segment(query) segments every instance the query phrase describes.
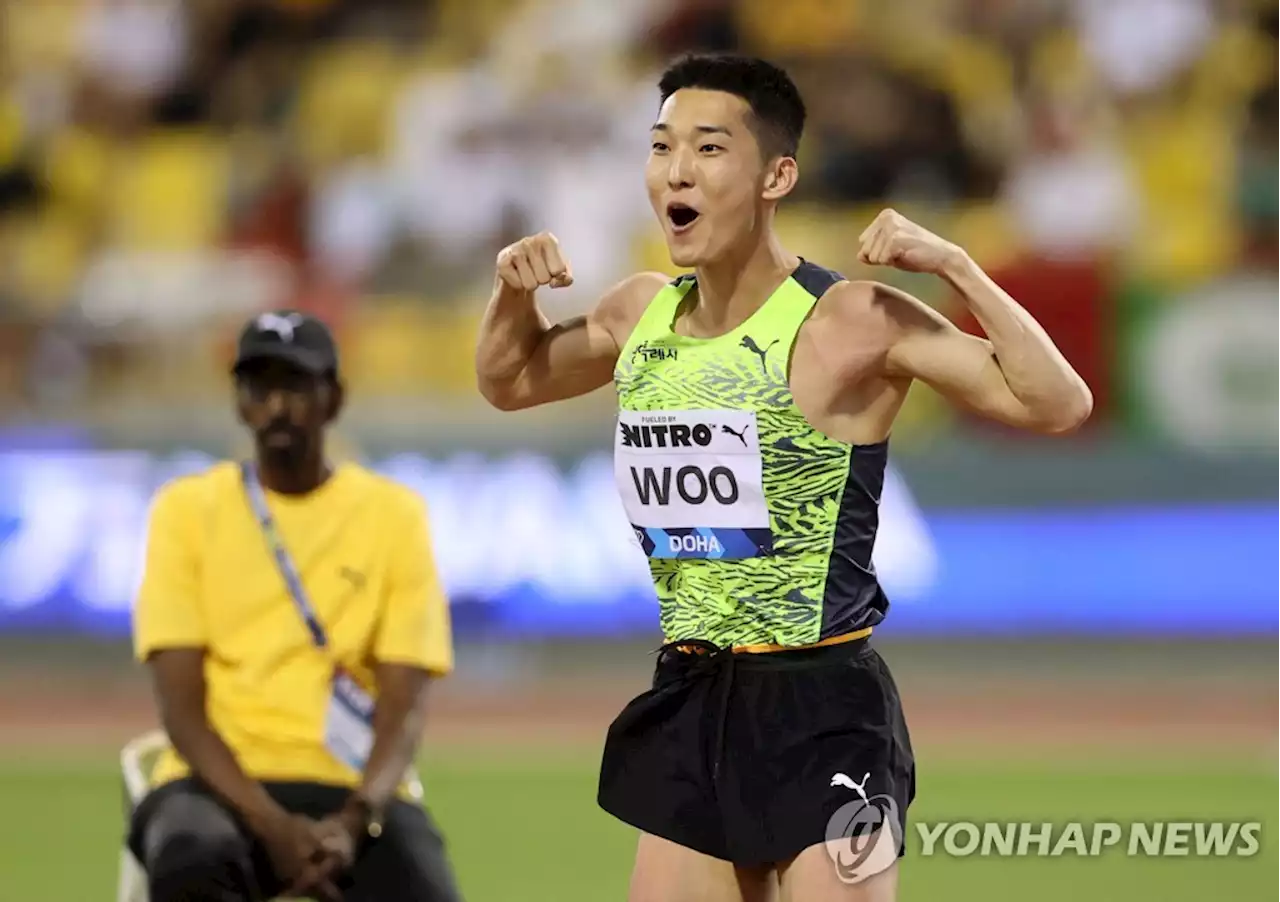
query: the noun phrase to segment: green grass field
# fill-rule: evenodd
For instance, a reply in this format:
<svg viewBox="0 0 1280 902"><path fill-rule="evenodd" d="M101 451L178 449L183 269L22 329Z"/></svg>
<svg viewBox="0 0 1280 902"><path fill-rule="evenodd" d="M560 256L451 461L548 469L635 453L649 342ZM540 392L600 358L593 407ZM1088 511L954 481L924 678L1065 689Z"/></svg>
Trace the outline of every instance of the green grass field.
<svg viewBox="0 0 1280 902"><path fill-rule="evenodd" d="M913 821L995 820L999 821L1262 820L1261 852L1250 858L1129 858L1117 849L1100 857L952 858L919 856L920 839L911 831L900 897L907 902L938 899L1035 902L1131 900L1274 900L1277 896L1276 813L1277 785L1274 768L1262 763L1189 761L1180 767L1161 755L1158 768L1138 757L1131 764L1105 759L1036 763L1030 757L974 765L971 759L922 761L918 802L911 810ZM445 830L466 897L471 902L600 902L624 899L635 833L596 809L594 750L501 754L460 750L432 753L422 764L433 813ZM121 822L121 796L111 757L41 761L29 752L0 764L0 902L89 902L112 899Z"/></svg>

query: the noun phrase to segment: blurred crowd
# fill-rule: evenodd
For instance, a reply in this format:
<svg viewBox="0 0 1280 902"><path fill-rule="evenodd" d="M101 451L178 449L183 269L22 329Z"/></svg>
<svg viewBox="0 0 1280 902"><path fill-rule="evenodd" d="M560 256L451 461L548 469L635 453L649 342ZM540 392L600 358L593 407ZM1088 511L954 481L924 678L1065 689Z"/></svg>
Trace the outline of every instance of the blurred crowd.
<svg viewBox="0 0 1280 902"><path fill-rule="evenodd" d="M1114 377L1115 308L1127 285L1181 292L1247 271L1275 276L1277 236L1276 8L1258 0L805 0L435 0L0 0L0 410L38 413L113 403L121 397L199 396L223 369L229 325L249 311L290 304L321 312L342 331L357 382L369 392L394 395L465 390L469 384L469 344L499 246L527 231L550 227L575 263L576 288L550 299L553 314L574 312L633 266L669 268L643 194L640 171L657 102L655 75L670 56L692 49L744 51L784 63L800 83L810 109L799 196L786 206L783 227L806 255L859 276L852 240L879 206L891 203L966 245L1040 316L1105 402ZM948 298L912 284L945 308Z"/></svg>

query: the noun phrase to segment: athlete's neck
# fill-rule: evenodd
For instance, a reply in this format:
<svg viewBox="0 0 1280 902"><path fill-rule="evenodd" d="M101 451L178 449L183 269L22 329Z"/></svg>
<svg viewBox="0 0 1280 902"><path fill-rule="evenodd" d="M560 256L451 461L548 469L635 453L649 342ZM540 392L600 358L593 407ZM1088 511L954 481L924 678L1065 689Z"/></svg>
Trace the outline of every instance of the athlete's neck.
<svg viewBox="0 0 1280 902"><path fill-rule="evenodd" d="M733 330L758 310L799 265L799 258L785 250L775 233L769 227L753 242L738 251L697 269L697 307L689 314L696 331L712 334L722 334Z"/></svg>
<svg viewBox="0 0 1280 902"><path fill-rule="evenodd" d="M256 455L256 464L260 480L264 487L273 492L285 495L304 495L317 489L329 479L334 469L325 456L320 442L313 448L307 448L300 456L282 455L259 448Z"/></svg>

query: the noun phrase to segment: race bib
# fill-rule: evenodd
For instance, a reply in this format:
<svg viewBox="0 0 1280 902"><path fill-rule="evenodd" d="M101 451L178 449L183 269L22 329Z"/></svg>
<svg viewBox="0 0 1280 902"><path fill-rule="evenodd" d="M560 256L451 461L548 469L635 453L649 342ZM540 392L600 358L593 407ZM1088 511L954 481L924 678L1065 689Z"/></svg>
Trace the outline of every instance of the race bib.
<svg viewBox="0 0 1280 902"><path fill-rule="evenodd" d="M334 675L326 720L325 744L330 753L357 772L363 772L372 749L374 700L345 671L339 670Z"/></svg>
<svg viewBox="0 0 1280 902"><path fill-rule="evenodd" d="M754 412L738 410L620 412L615 443L615 476L635 540L650 558L742 559L772 554L772 536L762 480L762 461Z"/></svg>

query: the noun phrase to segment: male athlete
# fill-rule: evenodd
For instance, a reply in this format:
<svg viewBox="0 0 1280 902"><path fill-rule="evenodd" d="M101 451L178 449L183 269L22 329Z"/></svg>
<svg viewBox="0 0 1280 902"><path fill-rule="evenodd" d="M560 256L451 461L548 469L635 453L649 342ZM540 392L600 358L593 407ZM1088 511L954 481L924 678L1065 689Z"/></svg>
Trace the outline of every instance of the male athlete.
<svg viewBox="0 0 1280 902"><path fill-rule="evenodd" d="M135 621L136 654L150 665L163 724L174 749L156 764L153 789L133 814L128 844L147 872L150 902L253 902L299 893L324 902L456 902L458 897L440 836L426 813L401 784L421 736L425 695L431 676L448 674L453 662L448 609L435 571L425 510L412 492L356 465L331 465L325 454L324 431L341 409L343 395L335 343L321 321L291 311L256 317L241 334L234 372L239 416L254 434L254 460L222 464L167 484L154 500Z"/></svg>
<svg viewBox="0 0 1280 902"><path fill-rule="evenodd" d="M1035 321L959 248L890 210L880 214L861 236L860 260L941 277L967 301L989 338L969 337L919 300L883 284L845 279L784 249L772 228L776 207L794 188L805 107L788 75L764 61L734 57L690 57L669 68L660 81L661 104L646 170L647 189L675 264L695 272L674 280L659 273L634 274L609 291L589 314L552 326L534 303L537 287L569 285L572 269L553 236L543 233L502 249L476 356L480 390L496 408L515 410L575 396L615 382L620 410L615 442L617 482L638 544L649 558L667 644L659 654L653 688L628 705L608 731L599 790L600 805L642 831L630 887L630 902L893 900L901 837L915 785L914 760L895 683L867 638L889 608L871 564L889 434L912 380L920 380L967 409L1024 429L1059 434L1075 429L1091 413L1091 393Z"/></svg>

